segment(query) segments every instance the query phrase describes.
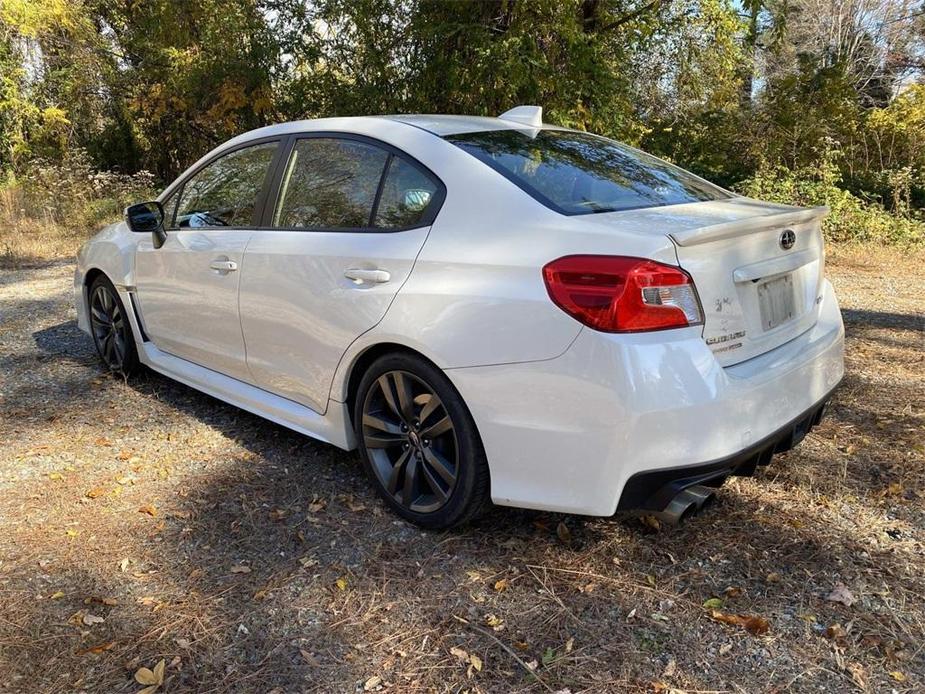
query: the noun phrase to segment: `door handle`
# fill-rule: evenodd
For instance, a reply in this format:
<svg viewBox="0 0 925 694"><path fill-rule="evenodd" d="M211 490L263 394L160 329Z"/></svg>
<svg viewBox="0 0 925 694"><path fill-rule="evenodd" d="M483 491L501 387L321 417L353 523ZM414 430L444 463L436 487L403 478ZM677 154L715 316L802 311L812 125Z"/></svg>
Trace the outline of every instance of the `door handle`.
<svg viewBox="0 0 925 694"><path fill-rule="evenodd" d="M366 283L384 283L390 281L390 272L380 269L367 269L351 268L344 271L344 276L357 284Z"/></svg>
<svg viewBox="0 0 925 694"><path fill-rule="evenodd" d="M215 260L210 263L209 267L213 270L221 274L235 271L239 268L236 262L228 260Z"/></svg>

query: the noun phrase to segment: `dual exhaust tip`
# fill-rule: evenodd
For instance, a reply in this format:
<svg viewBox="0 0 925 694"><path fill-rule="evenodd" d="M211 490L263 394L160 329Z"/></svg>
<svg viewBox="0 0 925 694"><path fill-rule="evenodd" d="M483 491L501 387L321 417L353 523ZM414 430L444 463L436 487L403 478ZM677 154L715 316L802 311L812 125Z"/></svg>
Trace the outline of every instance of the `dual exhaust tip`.
<svg viewBox="0 0 925 694"><path fill-rule="evenodd" d="M662 511L654 514L660 521L669 525L676 525L692 516L706 506L712 503L715 498L715 489L701 485L694 485L680 491Z"/></svg>

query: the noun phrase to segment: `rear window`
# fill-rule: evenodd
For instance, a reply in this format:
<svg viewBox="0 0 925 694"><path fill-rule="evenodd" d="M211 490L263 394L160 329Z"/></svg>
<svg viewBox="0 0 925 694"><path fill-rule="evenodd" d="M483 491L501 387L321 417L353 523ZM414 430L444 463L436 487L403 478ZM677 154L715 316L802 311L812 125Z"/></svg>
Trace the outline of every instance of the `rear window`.
<svg viewBox="0 0 925 694"><path fill-rule="evenodd" d="M474 132L447 136L446 140L462 148L509 179L545 205L565 215L589 214L730 198L728 193L691 173L642 152L602 137L574 131L544 129L528 131L508 130Z"/></svg>

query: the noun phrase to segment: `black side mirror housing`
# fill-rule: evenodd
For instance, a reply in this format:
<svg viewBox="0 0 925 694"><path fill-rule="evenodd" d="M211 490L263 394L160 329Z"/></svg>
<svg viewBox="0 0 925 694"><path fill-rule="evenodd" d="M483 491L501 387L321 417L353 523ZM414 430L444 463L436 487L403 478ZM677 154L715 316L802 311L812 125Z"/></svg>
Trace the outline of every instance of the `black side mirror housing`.
<svg viewBox="0 0 925 694"><path fill-rule="evenodd" d="M164 218L164 209L159 201L150 201L135 204L126 208L125 213L126 222L130 230L137 233L151 233L155 248L160 248L166 239L166 233L163 226Z"/></svg>

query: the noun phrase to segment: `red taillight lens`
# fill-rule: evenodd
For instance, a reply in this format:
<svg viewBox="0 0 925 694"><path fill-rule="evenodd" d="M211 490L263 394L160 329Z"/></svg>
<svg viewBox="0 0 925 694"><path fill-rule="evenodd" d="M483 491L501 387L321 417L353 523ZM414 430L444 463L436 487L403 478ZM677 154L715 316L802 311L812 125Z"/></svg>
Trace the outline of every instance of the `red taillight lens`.
<svg viewBox="0 0 925 694"><path fill-rule="evenodd" d="M691 277L680 268L641 258L614 256L576 255L563 257L549 263L543 269L544 280L551 300L567 313L585 325L604 332L633 332L659 330L701 324L704 320Z"/></svg>

